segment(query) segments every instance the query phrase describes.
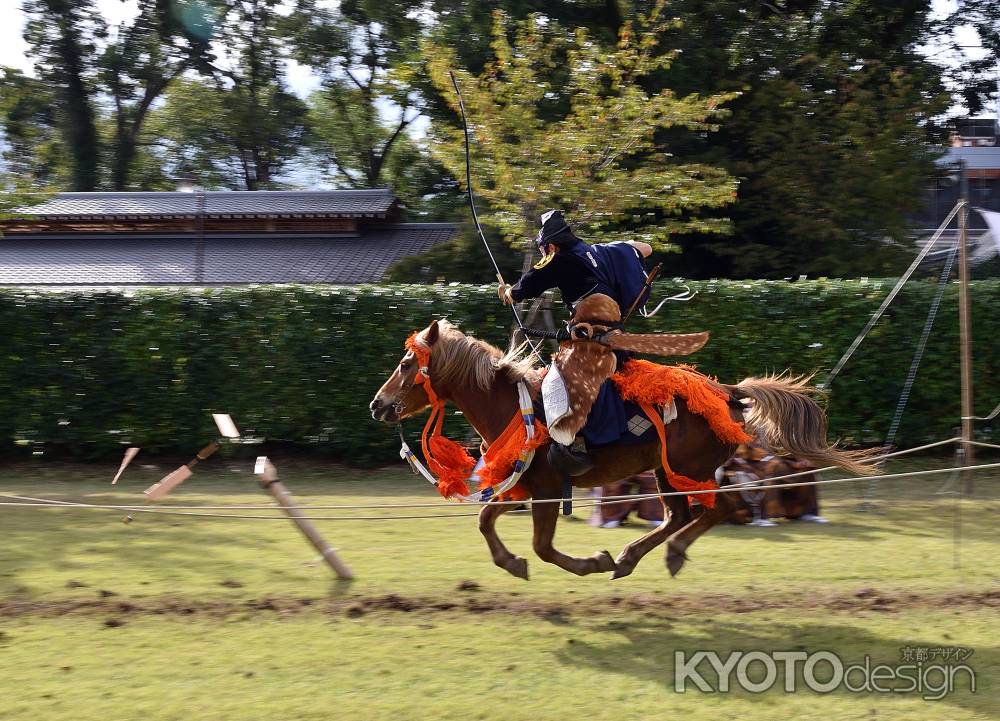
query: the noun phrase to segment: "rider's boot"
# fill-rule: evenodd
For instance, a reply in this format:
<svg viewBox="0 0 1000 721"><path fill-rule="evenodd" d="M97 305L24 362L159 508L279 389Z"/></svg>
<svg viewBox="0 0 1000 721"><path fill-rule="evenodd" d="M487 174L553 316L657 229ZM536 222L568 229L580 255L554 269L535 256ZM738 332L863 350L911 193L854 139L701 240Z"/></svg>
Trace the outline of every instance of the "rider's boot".
<svg viewBox="0 0 1000 721"><path fill-rule="evenodd" d="M559 444L554 442L550 444L547 457L549 465L558 472L573 477L582 475L593 468L594 464L586 450L586 444L582 437L577 437L572 445Z"/></svg>

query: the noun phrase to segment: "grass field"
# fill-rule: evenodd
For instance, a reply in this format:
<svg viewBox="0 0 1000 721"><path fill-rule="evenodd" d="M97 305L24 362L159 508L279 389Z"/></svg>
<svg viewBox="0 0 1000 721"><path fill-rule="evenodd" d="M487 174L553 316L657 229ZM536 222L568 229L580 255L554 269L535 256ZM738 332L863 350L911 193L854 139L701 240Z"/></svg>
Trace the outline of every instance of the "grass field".
<svg viewBox="0 0 1000 721"><path fill-rule="evenodd" d="M120 512L0 506L0 719L34 721L138 719L401 719L798 719L991 719L1000 705L1000 534L994 521L1000 507L1000 476L976 475L974 499L938 494L945 476L880 483L880 512L859 514L853 484L821 489L826 526L784 523L774 529L722 526L691 548L689 563L678 577L670 579L657 550L627 579L572 576L532 556L529 517L509 514L498 527L509 548L529 559L531 581L514 579L492 565L472 517L317 522L358 576L351 584L336 583L289 522L140 515L126 526ZM902 647L974 648L975 694L965 684L936 702L912 694L795 691L708 693L674 689L674 651L831 650L847 662L899 663ZM116 488L109 485L113 466L8 465L0 492L99 503L132 503L171 466L141 467L142 457ZM362 474L334 467L299 466L277 459L287 484L303 504L396 503L437 500L430 486L401 470ZM249 474L250 463L221 460L207 463L169 502L201 505L268 502ZM595 529L583 522L587 508L559 524L557 547L580 556L606 547L614 556L641 528ZM472 507L444 506L396 510L398 515L472 512ZM343 511L315 510L314 515L385 515L390 511ZM940 459L909 463L909 467L946 464ZM961 544L954 544L958 516Z"/></svg>

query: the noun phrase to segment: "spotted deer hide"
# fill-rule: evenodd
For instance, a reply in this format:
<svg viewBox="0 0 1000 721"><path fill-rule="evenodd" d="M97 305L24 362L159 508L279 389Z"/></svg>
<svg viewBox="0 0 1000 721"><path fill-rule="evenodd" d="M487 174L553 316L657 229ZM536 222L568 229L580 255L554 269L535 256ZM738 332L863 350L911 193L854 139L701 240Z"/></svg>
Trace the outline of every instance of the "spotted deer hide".
<svg viewBox="0 0 1000 721"><path fill-rule="evenodd" d="M616 333L606 336L605 340L613 349L630 351L655 355L670 356L688 355L699 350L705 345L709 338L709 332L684 334L640 334Z"/></svg>
<svg viewBox="0 0 1000 721"><path fill-rule="evenodd" d="M549 427L550 436L556 441L565 445L571 444L586 422L588 415L603 382L615 372L616 360L613 351L608 347L592 341L570 341L562 343L560 349L555 358L555 362L563 378L570 406L570 413Z"/></svg>
<svg viewBox="0 0 1000 721"><path fill-rule="evenodd" d="M601 386L616 371L615 349L664 355L685 355L699 350L708 339L708 333L678 334L627 334L619 332L606 336L606 344L582 339L563 342L555 358L555 363L563 377L571 411L568 415L549 426L550 436L559 443L570 444L584 425ZM573 324L578 328L585 328L589 336L604 331L621 320L621 310L612 298L602 294L593 294L580 301L574 309Z"/></svg>

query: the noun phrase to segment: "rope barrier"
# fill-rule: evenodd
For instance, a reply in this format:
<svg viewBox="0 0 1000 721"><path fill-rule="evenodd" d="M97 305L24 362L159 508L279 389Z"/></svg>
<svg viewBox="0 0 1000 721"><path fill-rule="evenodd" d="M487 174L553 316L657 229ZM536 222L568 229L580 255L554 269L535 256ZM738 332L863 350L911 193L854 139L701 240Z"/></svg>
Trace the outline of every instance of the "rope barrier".
<svg viewBox="0 0 1000 721"><path fill-rule="evenodd" d="M997 417L1000 412L1000 404L998 404L991 412L989 415L980 417L981 416L963 416L961 420L980 420L984 421L988 420L992 420Z"/></svg>
<svg viewBox="0 0 1000 721"><path fill-rule="evenodd" d="M26 497L0 493L3 497L31 499L27 502L0 502L0 507L24 507L126 511L152 514L251 520L286 520L281 517L271 517L255 515L200 513L172 510L156 507L130 506L106 504L91 504ZM959 467L906 472L865 477L821 479L806 482L766 485L767 490L836 484L871 479L884 480L969 471L986 470L1000 467L1000 462ZM608 497L607 501L627 502L664 497L740 492L747 487L761 487L760 481L749 484L735 484L719 488L682 492L675 491L662 493ZM394 516L302 516L308 520L404 520L463 517L473 517L479 513L446 513ZM494 501L492 505L529 505L549 503L562 503L573 498L555 498L551 499L529 499L521 501ZM578 505L587 507L606 501L602 500ZM211 507L187 506L187 508L207 508ZM385 506L367 506L372 509Z"/></svg>
<svg viewBox="0 0 1000 721"><path fill-rule="evenodd" d="M988 448L996 449L1000 449L1000 445L983 442L971 441L972 440L964 442L970 445Z"/></svg>
<svg viewBox="0 0 1000 721"><path fill-rule="evenodd" d="M891 447L894 443L898 432L927 346L953 267L959 249L957 245L950 252L939 276L936 292L931 304L898 400L895 411L883 443L884 447ZM871 481L868 486L863 499L865 504L871 504L876 492L877 482Z"/></svg>
<svg viewBox="0 0 1000 721"><path fill-rule="evenodd" d="M949 254L939 276L936 292L931 304L920 336L917 343L892 420L883 443L887 447L894 443L920 367L933 326L936 320L958 251L957 245Z"/></svg>
<svg viewBox="0 0 1000 721"><path fill-rule="evenodd" d="M379 509L440 508L443 503L436 501L432 502L373 504L305 504L298 507L303 510L368 510ZM211 505L173 504L159 504L154 508L168 510L266 510L281 509L277 504L233 504ZM960 437L955 437L873 457L871 461L876 461L906 455L944 445L961 441ZM72 505L73 502L4 493L0 493L0 497L11 498L24 501L35 502L39 505ZM836 469L836 465L771 477L768 481L784 480ZM82 506L91 505L100 508L128 511L133 510L149 510L150 507L131 504L77 504ZM600 503L627 502L641 497L636 495L604 496ZM531 501L502 501L494 500L487 502L493 505L519 505ZM569 499L561 499L550 500L539 499L536 503L561 502ZM734 484L728 487L734 488L757 485L757 481L751 484ZM642 495L641 498L660 498L660 494ZM989 447L1000 448L1000 446L971 442ZM679 492L669 495L684 495ZM458 509L460 505L449 506ZM580 502L575 497L573 502Z"/></svg>
<svg viewBox="0 0 1000 721"><path fill-rule="evenodd" d="M819 387L827 390L833 381L884 313L911 276L919 266L943 233L951 221L963 206L964 201L960 200L955 206L928 242L901 277L897 283L834 367L829 376Z"/></svg>

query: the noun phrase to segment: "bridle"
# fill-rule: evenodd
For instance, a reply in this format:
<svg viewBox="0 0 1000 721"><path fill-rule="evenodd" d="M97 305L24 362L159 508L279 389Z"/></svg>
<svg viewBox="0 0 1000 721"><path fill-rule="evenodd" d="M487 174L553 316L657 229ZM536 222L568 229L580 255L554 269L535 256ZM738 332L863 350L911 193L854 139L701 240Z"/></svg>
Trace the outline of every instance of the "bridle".
<svg viewBox="0 0 1000 721"><path fill-rule="evenodd" d="M407 461L414 473L422 476L448 498L468 502L488 502L512 490L533 459L535 449L547 436L544 427L535 420L531 394L524 380L517 383L520 413L514 417L503 432L477 462L458 444L442 435L445 402L433 388L429 370L431 350L419 344L415 332L406 340L406 347L414 356L418 365L411 387L422 385L432 408L421 435L421 449L430 470L419 460L410 448L403 433L401 411L405 405L398 401L393 406L399 419L396 425L401 444L400 457ZM471 493L454 491L455 481L468 492L467 481L479 481L478 472L489 471L487 456L496 449L502 456L510 447L518 432L523 433L524 439L513 462L512 472L501 481ZM439 480L431 470L440 475Z"/></svg>

